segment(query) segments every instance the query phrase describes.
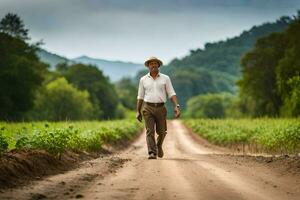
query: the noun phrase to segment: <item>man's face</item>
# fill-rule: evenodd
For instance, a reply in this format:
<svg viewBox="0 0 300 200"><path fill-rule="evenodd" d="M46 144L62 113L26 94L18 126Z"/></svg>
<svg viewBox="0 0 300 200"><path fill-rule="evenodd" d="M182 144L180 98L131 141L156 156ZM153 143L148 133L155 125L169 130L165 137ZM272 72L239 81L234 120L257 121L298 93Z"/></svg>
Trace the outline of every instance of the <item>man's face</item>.
<svg viewBox="0 0 300 200"><path fill-rule="evenodd" d="M159 64L157 61L150 61L148 64L148 68L150 72L158 72Z"/></svg>

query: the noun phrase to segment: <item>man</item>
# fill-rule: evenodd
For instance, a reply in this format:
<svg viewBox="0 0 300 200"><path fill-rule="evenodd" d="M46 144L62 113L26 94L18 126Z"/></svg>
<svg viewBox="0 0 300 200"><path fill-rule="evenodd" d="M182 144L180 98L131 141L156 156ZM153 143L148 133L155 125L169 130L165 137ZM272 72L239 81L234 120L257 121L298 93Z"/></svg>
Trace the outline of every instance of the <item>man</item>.
<svg viewBox="0 0 300 200"><path fill-rule="evenodd" d="M167 110L165 104L166 100L166 94L170 98L173 104L174 108L174 115L177 119L180 115L180 107L177 102L177 98L169 76L166 75L159 72L159 68L163 65L162 61L155 57L151 57L146 60L144 64L149 69L149 73L140 78L138 90L137 101L137 110L136 117L141 123L142 119L142 115L144 117L146 130L146 138L149 156L148 159L156 159L156 156L161 157L164 155L162 147L163 141L166 135L167 131L167 121L166 123ZM158 135L156 144L155 137L155 130Z"/></svg>

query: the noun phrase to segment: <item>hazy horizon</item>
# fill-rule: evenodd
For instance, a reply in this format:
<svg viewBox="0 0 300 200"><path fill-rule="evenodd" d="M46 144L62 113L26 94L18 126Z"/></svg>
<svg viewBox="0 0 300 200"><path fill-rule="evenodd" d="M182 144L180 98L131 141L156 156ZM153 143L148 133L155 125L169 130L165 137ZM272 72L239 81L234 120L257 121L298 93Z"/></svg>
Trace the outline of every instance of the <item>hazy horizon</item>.
<svg viewBox="0 0 300 200"><path fill-rule="evenodd" d="M74 0L67 0L61 1L57 0L47 1L26 0L22 1L12 0L0 0L0 18L9 12L17 13L23 20L26 26L30 31L30 35L33 41L44 40L43 48L53 53L70 58L78 57L83 55L95 58L142 63L146 57L154 55L159 57L166 63L175 58L187 55L191 49L202 48L205 43L217 41L239 35L243 31L266 22L272 22L284 15L293 16L300 7L300 0L267 0L263 1L257 0L233 0L229 1L213 0L169 0L161 1L113 0L90 0L86 1Z"/></svg>

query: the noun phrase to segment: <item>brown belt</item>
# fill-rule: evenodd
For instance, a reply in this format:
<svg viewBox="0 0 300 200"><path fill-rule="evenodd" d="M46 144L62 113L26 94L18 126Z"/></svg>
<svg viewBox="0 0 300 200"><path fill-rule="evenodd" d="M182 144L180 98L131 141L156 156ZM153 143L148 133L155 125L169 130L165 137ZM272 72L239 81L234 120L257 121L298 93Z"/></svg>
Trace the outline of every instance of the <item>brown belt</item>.
<svg viewBox="0 0 300 200"><path fill-rule="evenodd" d="M155 107L160 107L164 105L166 103L161 102L163 103L155 103L145 102L147 105Z"/></svg>

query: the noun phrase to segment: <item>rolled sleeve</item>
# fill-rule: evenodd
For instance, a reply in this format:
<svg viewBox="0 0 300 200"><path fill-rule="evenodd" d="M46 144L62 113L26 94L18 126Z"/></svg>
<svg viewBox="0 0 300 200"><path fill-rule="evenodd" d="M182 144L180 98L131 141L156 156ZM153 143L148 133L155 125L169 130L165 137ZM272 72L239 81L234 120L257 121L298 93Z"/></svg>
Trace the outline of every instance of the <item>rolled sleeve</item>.
<svg viewBox="0 0 300 200"><path fill-rule="evenodd" d="M142 77L139 82L138 91L137 99L142 99L143 100L144 99L145 91L143 84L143 82Z"/></svg>
<svg viewBox="0 0 300 200"><path fill-rule="evenodd" d="M175 91L172 84L171 80L168 76L167 78L166 85L166 90L169 98L170 98L174 95L176 95Z"/></svg>

